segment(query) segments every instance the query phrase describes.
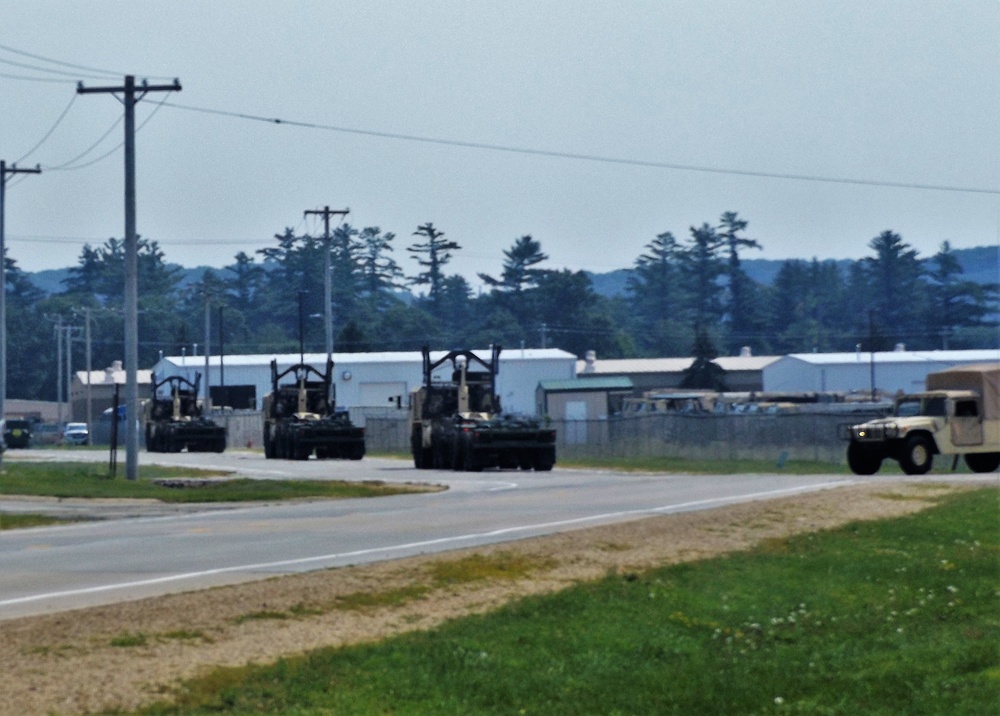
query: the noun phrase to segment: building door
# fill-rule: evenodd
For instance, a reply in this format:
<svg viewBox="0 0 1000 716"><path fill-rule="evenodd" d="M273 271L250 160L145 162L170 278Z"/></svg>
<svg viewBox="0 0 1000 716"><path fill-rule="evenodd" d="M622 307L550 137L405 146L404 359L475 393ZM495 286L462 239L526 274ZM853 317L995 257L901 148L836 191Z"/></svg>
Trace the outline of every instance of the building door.
<svg viewBox="0 0 1000 716"><path fill-rule="evenodd" d="M587 442L587 402L582 401L567 401L565 404L565 412L564 416L565 424L565 429L564 434L566 443L573 444L582 444Z"/></svg>

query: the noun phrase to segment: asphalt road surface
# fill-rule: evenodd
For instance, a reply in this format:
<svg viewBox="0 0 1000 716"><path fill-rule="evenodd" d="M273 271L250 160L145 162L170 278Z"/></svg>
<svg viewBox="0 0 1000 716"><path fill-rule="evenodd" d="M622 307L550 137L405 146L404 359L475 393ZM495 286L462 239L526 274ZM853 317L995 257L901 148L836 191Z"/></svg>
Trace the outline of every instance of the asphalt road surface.
<svg viewBox="0 0 1000 716"><path fill-rule="evenodd" d="M223 506L106 505L111 519L60 526L0 532L0 620L314 570L495 543L668 513L704 509L740 502L771 499L855 483L845 476L747 475L657 475L557 468L551 472L489 471L473 473L412 469L412 463L388 459L304 461L267 460L257 453L228 452L221 454L140 454L140 462L218 468L261 479L297 478L429 482L447 485L448 491L378 498ZM33 450L6 456L10 458L104 460L104 453ZM42 502L4 500L3 510L37 511Z"/></svg>

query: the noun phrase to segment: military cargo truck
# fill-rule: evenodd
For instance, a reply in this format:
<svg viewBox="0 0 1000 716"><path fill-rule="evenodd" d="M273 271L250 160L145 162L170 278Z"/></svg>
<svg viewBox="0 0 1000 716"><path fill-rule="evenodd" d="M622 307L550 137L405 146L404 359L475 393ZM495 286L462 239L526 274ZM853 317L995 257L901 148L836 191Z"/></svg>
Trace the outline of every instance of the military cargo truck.
<svg viewBox="0 0 1000 716"><path fill-rule="evenodd" d="M314 453L318 459L337 458L360 460L365 454L364 428L353 426L347 410L337 410L333 381L333 360L328 360L325 373L321 373L315 368L304 363L295 364L279 374L276 361L271 362L272 392L265 396L263 406L264 417L263 440L266 458L306 460ZM279 382L288 375L294 379L284 385Z"/></svg>
<svg viewBox="0 0 1000 716"><path fill-rule="evenodd" d="M885 458L896 460L907 475L924 474L931 469L935 455L953 456L952 470L961 455L970 469L978 473L995 472L1000 466L1000 362L956 367L930 374L926 378L926 391L901 396L896 399L892 416L850 426L844 437L849 440L847 460L852 472L861 475L870 475L877 472Z"/></svg>
<svg viewBox="0 0 1000 716"><path fill-rule="evenodd" d="M531 469L549 472L555 463L555 430L544 428L536 418L504 414L496 390L496 378L499 368L500 346L493 346L490 362L485 361L469 350L453 350L432 363L429 349L426 345L423 349L423 385L411 392L409 417L412 455L417 469L432 468L475 471L488 467ZM449 380L434 380L434 370L450 363Z"/></svg>
<svg viewBox="0 0 1000 716"><path fill-rule="evenodd" d="M226 429L203 414L203 403L197 398L201 374L196 373L194 383L183 376L170 376L159 381L152 375L152 399L147 402L144 409L146 446L148 452L179 452L185 448L190 452L223 452L226 447ZM167 385L166 396L160 389Z"/></svg>

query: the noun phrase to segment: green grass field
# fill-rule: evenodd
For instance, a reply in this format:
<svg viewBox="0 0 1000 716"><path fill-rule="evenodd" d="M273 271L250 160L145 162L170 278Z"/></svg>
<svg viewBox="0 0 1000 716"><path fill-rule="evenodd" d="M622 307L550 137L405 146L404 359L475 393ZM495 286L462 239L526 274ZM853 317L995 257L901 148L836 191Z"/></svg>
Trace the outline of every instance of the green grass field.
<svg viewBox="0 0 1000 716"><path fill-rule="evenodd" d="M438 714L902 714L991 715L1000 701L1000 509L997 490L987 489L944 497L938 506L907 518L851 524L836 530L768 542L750 552L634 574L615 574L547 596L522 599L489 615L458 619L440 628L364 646L322 650L271 665L217 670L185 685L175 703L148 708L146 714Z"/></svg>

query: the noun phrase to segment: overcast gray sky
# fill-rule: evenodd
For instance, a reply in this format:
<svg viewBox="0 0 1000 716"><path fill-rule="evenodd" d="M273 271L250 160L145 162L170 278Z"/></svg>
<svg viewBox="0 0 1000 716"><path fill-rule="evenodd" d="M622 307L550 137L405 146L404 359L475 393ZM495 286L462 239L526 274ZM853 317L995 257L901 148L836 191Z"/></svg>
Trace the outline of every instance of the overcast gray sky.
<svg viewBox="0 0 1000 716"><path fill-rule="evenodd" d="M546 266L603 272L628 266L664 230L686 238L689 226L716 222L723 211L738 211L765 249L747 258L861 258L872 236L891 228L927 257L946 239L958 248L997 244L1000 234L1000 4L995 0L691 0L564 0L451 0L335 2L160 0L129 1L4 0L0 14L0 159L43 168L43 175L8 180L6 223L8 254L26 271L75 266L83 246L124 235L122 150L84 168L56 170L95 143L123 113L112 95L75 95L75 85L116 86L126 72L162 82L179 77L182 92L149 94L138 109L137 168L139 233L160 243L169 262L226 266L240 250L252 254L286 227L320 234L321 222L302 218L305 209L351 207L350 223L397 233L395 258L409 275L418 268L405 251L417 226L429 221L462 246L449 268L476 283L475 272L500 273L503 250L527 233L552 257ZM322 125L318 128L270 123L157 105L161 102ZM494 150L385 137L381 133L530 150L554 155ZM121 124L77 165L94 161L123 140ZM796 175L877 183L835 183L764 175ZM98 72L51 63L10 50L104 71ZM980 191L909 188L878 183L937 186ZM676 165L750 173L684 170ZM48 139L31 151L70 106Z"/></svg>

